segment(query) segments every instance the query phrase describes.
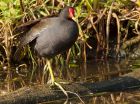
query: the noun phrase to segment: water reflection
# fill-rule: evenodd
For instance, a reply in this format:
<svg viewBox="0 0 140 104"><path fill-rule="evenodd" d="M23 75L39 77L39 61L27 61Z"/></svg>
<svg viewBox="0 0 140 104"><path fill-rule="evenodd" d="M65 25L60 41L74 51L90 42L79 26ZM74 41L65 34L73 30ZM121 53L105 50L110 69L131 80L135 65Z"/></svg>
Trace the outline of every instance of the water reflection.
<svg viewBox="0 0 140 104"><path fill-rule="evenodd" d="M87 81L92 82L90 81L94 82L97 81L106 80L110 78L116 77L123 74L128 72L130 71L130 67L128 61L126 61L118 62L113 60L107 61L96 61L92 60L85 63L81 63L75 68L72 67L65 69L68 73L67 74L69 75L65 75L64 79L74 79L71 81L78 81L83 82ZM71 78L67 78L67 76L68 76L70 75L73 77Z"/></svg>
<svg viewBox="0 0 140 104"><path fill-rule="evenodd" d="M118 62L113 60L105 61L99 61L91 60L86 63L81 63L83 62L77 63L71 63L68 67L67 65L63 66L58 65L58 66L53 67L55 75L56 78L70 82L88 82L86 81L92 82L104 80L106 80L113 77L117 77L117 76L128 72L130 68L129 65L128 61L126 61ZM19 82L21 85L18 87L31 84L36 83L40 84L42 79L43 66L39 67L33 67L35 68L29 67L27 69L27 66L23 64L17 68L10 68L10 70L3 68L1 68L0 73L1 86L6 83L15 83ZM48 73L45 77L47 82L48 75ZM8 90L13 87L11 87L8 85L10 88L8 88ZM17 86L19 85L14 85Z"/></svg>
<svg viewBox="0 0 140 104"><path fill-rule="evenodd" d="M75 63L70 63L69 65L61 66L62 65L53 66L55 77L58 82L71 82L69 83L78 82L95 82L109 79L129 72L130 71L129 61L125 60L119 62L112 60L106 61L102 60L94 61L96 60L91 60L86 63L79 62ZM8 69L9 68L1 68L0 80L1 80L0 85L0 94L4 94L11 91L16 90L25 86L39 84L43 83L42 82L43 70L43 66L36 67L32 68L33 67L27 67L27 66L23 64L17 68L13 67ZM47 73L44 77L44 78L46 82L50 79L49 78ZM93 99L92 97L92 102L97 102L98 97L94 97ZM103 100L107 98L106 97L103 97L99 100ZM77 101L73 100L75 101L69 101L74 103ZM110 94L106 96L111 96ZM54 104L54 102L52 103ZM90 100L91 102L91 99ZM89 103L89 100L88 101Z"/></svg>

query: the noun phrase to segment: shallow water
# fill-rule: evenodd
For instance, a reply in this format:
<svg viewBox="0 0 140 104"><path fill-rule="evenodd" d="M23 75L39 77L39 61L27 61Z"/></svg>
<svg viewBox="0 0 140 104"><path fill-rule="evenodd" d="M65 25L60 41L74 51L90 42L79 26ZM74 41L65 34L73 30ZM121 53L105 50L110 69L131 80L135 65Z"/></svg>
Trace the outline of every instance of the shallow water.
<svg viewBox="0 0 140 104"><path fill-rule="evenodd" d="M132 65L136 63L131 63L134 61L132 60L123 60L119 62L118 62L115 60L110 60L108 61L104 60L100 60L94 61L96 60L90 60L85 63L79 62L74 63L74 62L69 64L69 66L57 66L53 67L56 80L59 82L64 82L62 81L69 82L96 82L104 80L107 80L129 72L132 71ZM34 68L32 71L33 68L26 68L28 67L24 64L17 68L13 67L8 70L9 69L5 67L1 68L0 80L0 92L1 94L5 94L10 91L16 90L23 87L27 85L41 84L42 83L43 67L38 68ZM100 99L98 97L94 97L88 100L89 101L85 100L85 101L90 104L91 103L96 102L97 104L103 102L107 99L109 100L107 101L112 101L113 97L111 96L122 96L121 93L115 93L112 95L108 94L104 96L100 96ZM76 104L77 100L71 100L72 104ZM52 102L52 104L56 103L56 104L61 102ZM47 81L47 74L44 81ZM102 101L97 101L98 98L100 100ZM78 99L79 103L80 104L80 101ZM109 95L109 99L108 97Z"/></svg>

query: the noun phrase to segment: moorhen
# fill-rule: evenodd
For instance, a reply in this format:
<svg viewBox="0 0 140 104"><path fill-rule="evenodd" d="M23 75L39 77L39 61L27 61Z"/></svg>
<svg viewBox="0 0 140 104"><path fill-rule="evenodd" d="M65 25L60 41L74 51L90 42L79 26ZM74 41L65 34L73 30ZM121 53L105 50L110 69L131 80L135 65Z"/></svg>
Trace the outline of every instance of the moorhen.
<svg viewBox="0 0 140 104"><path fill-rule="evenodd" d="M37 23L30 29L26 35L22 38L17 51L16 53L18 53L18 50L29 43L34 40L36 40L35 43L34 49L36 50L39 55L39 56L47 58L47 64L44 66L48 65L49 71L51 76L52 84L54 84L54 77L52 71L51 65L49 60L50 58L59 54L68 49L74 44L78 37L79 32L77 23L71 18L74 16L74 9L73 7L69 7L67 6L62 10L58 16L59 17L50 17L42 19L40 19L38 23L38 20ZM15 55L16 57L18 56L16 55Z"/></svg>

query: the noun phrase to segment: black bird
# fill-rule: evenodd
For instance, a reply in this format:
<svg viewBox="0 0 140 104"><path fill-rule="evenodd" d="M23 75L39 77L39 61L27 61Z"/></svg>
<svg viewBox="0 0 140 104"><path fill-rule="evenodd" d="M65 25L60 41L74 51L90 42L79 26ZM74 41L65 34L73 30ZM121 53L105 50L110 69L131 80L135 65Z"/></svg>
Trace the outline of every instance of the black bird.
<svg viewBox="0 0 140 104"><path fill-rule="evenodd" d="M22 38L20 42L19 47L17 51L16 53L18 53L18 50L20 50L21 48L36 39L34 49L36 50L39 55L39 56L44 57L48 59L47 64L49 67L50 74L51 76L52 84L54 84L54 78L51 66L49 60L51 58L59 54L68 49L74 44L78 37L79 32L77 23L71 18L74 17L74 9L73 7L69 7L67 6L62 10L58 16L59 17L52 17L41 19L37 21L35 21L36 24L30 29L26 35ZM15 56L17 56L16 54Z"/></svg>

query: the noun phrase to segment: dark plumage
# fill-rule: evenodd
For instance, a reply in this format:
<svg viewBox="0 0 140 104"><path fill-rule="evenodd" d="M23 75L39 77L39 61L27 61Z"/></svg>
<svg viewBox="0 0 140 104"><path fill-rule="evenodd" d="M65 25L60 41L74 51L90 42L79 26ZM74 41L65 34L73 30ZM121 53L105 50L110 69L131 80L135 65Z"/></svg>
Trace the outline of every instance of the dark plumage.
<svg viewBox="0 0 140 104"><path fill-rule="evenodd" d="M78 33L79 33L78 27L76 22L72 20L72 16L74 12L74 9L71 7L65 7L60 13L58 17L51 17L42 19L38 21L37 22L28 32L21 40L19 47L19 49L31 42L31 41L36 40L34 48L41 57L51 58L52 57L70 48L74 43L78 37Z"/></svg>

